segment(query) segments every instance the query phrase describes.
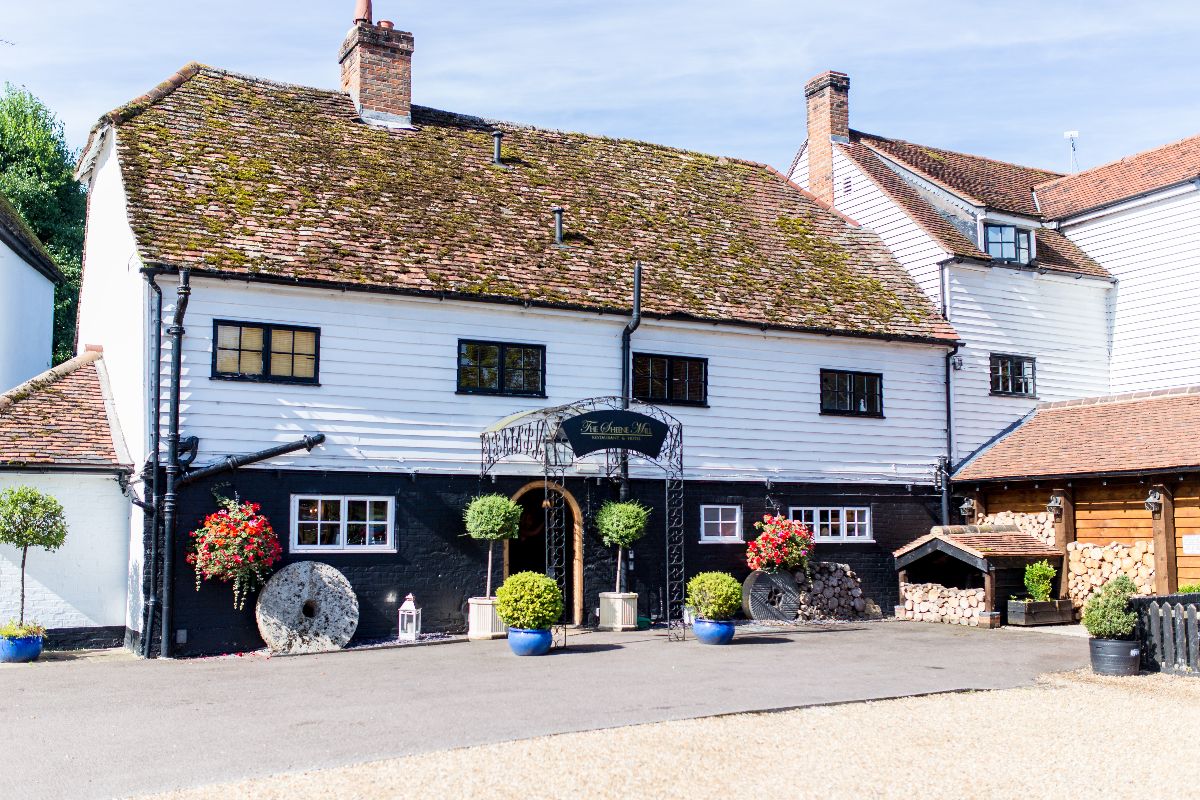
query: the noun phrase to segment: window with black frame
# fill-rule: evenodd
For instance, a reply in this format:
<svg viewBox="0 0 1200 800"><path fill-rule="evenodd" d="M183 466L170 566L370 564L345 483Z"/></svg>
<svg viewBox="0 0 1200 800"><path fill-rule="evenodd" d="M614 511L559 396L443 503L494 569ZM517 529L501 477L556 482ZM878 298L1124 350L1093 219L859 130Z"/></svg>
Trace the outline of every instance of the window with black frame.
<svg viewBox="0 0 1200 800"><path fill-rule="evenodd" d="M463 393L534 396L545 396L545 346L540 345L471 340L460 340L458 346L458 370L457 391Z"/></svg>
<svg viewBox="0 0 1200 800"><path fill-rule="evenodd" d="M821 370L821 413L827 415L878 417L883 417L882 386L882 374L837 370Z"/></svg>
<svg viewBox="0 0 1200 800"><path fill-rule="evenodd" d="M633 356L633 397L644 402L666 404L707 405L707 359L703 358L636 353Z"/></svg>
<svg viewBox="0 0 1200 800"><path fill-rule="evenodd" d="M319 329L276 324L215 320L213 334L214 344L211 376L216 379L316 384L319 377Z"/></svg>
<svg viewBox="0 0 1200 800"><path fill-rule="evenodd" d="M985 249L990 257L997 260L1025 264L1029 262L1031 257L1031 231L1010 225L985 225Z"/></svg>
<svg viewBox="0 0 1200 800"><path fill-rule="evenodd" d="M990 378L991 394L996 395L1030 397L1036 397L1036 359L1032 357L1006 354L990 354Z"/></svg>

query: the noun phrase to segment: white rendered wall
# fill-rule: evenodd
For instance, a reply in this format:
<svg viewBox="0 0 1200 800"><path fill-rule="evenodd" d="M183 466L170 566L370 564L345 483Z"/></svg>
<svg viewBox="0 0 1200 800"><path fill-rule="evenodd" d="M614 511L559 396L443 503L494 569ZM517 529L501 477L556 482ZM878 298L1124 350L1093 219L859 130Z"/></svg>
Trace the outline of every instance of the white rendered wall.
<svg viewBox="0 0 1200 800"><path fill-rule="evenodd" d="M15 253L5 244L0 241L0 392L6 391L51 367L54 305L54 284Z"/></svg>
<svg viewBox="0 0 1200 800"><path fill-rule="evenodd" d="M1072 240L1118 278L1112 324L1112 392L1136 391L1200 383L1200 192L1193 186L1163 193L1157 198L1126 204L1101 215L1089 215L1079 222L1064 224L1063 230Z"/></svg>
<svg viewBox="0 0 1200 800"><path fill-rule="evenodd" d="M26 618L49 628L126 626L130 512L130 503L123 497L113 474L48 472L0 472L0 491L18 486L31 486L58 499L64 508L68 531L65 546L52 553L30 548L26 569ZM0 544L0 621L18 616L21 551Z"/></svg>
<svg viewBox="0 0 1200 800"><path fill-rule="evenodd" d="M972 268L957 264L949 268L950 288L950 320L966 344L961 351L965 368L952 372L953 402L955 413L955 463L1034 408L1037 403L1105 394L1109 391L1107 367L1107 302L1110 285L1107 281L993 267ZM1025 355L1036 357L1037 399L990 395L990 353Z"/></svg>
<svg viewBox="0 0 1200 800"><path fill-rule="evenodd" d="M321 449L276 459L271 465L343 470L432 471L474 475L479 469L480 433L496 421L519 410L620 393L619 336L627 318L480 303L454 302L195 278L187 316L182 391L182 433L201 437L199 465L321 431L330 439ZM839 337L775 334L748 327L667 323L647 319L634 337L634 350L709 358L709 408L667 407L684 423L685 465L689 477L732 480L770 476L793 480L924 482L944 445L942 366L945 348ZM211 379L212 322L213 318L312 325L321 328L320 387ZM547 399L455 394L457 339L479 338L547 346ZM822 367L883 372L885 419L860 419L819 415L819 372ZM172 314L173 290L166 292L165 316ZM163 352L164 386L170 351Z"/></svg>

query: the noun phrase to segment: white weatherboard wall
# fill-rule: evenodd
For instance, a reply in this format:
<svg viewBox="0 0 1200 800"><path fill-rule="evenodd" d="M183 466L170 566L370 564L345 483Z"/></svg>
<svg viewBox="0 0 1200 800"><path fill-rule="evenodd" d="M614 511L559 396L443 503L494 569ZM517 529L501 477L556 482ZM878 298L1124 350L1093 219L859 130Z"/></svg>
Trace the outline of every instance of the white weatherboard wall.
<svg viewBox="0 0 1200 800"><path fill-rule="evenodd" d="M51 365L54 303L54 284L0 241L0 392L7 390L48 369Z"/></svg>
<svg viewBox="0 0 1200 800"><path fill-rule="evenodd" d="M939 264L949 256L924 229L919 226L836 146L833 159L835 204L838 210L878 234L895 258L909 273L934 305L940 309L942 303L940 269Z"/></svg>
<svg viewBox="0 0 1200 800"><path fill-rule="evenodd" d="M113 474L66 472L18 472L0 471L0 491L19 486L31 486L56 498L63 505L68 531L65 546L52 553L33 548L29 551L26 569L26 618L51 629L62 628L126 626L130 512L130 505L121 492ZM21 552L14 548L0 544L0 620L15 619L18 614Z"/></svg>
<svg viewBox="0 0 1200 800"><path fill-rule="evenodd" d="M948 269L950 285L950 320L966 344L960 351L965 367L952 373L955 437L954 462L959 461L1034 408L1037 403L1100 395L1109 392L1107 369L1107 281L994 267L972 268L957 264ZM1034 356L1036 360L1037 398L1016 398L990 395L990 353Z"/></svg>
<svg viewBox="0 0 1200 800"><path fill-rule="evenodd" d="M1194 184L1064 223L1063 230L1075 243L1118 278L1113 320L1111 376L1113 392L1137 391L1200 383L1200 193Z"/></svg>
<svg viewBox="0 0 1200 800"><path fill-rule="evenodd" d="M619 336L628 318L500 305L273 286L195 277L187 315L182 392L182 433L201 437L198 465L319 432L329 436L325 446L274 460L271 465L343 470L426 471L475 475L479 470L480 432L498 420L519 410L620 393ZM709 358L709 408L666 407L684 423L685 468L689 477L717 479L849 480L910 483L927 482L945 440L941 373L945 348L839 337L766 333L755 328L645 321L634 337L634 350ZM320 387L211 379L213 318L316 326L321 329ZM458 338L476 338L547 345L547 399L456 395ZM885 419L856 419L819 415L819 372L822 367L883 372ZM163 353L163 375L167 382L170 346ZM164 316L170 316L174 290L167 292Z"/></svg>

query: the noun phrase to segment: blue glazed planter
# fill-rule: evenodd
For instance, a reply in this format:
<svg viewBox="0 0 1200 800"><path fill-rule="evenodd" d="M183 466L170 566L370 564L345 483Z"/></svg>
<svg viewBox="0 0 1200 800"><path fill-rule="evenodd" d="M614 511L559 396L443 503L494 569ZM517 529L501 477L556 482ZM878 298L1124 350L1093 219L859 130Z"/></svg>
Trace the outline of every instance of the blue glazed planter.
<svg viewBox="0 0 1200 800"><path fill-rule="evenodd" d="M732 641L735 633L735 626L732 620L715 620L695 619L693 626L693 630L697 639L703 644L724 645Z"/></svg>
<svg viewBox="0 0 1200 800"><path fill-rule="evenodd" d="M513 653L519 656L528 656L543 655L550 650L552 643L552 634L551 630L513 628L509 627L507 641Z"/></svg>
<svg viewBox="0 0 1200 800"><path fill-rule="evenodd" d="M35 661L42 654L44 639L40 636L30 636L19 638L0 638L0 663L25 663Z"/></svg>

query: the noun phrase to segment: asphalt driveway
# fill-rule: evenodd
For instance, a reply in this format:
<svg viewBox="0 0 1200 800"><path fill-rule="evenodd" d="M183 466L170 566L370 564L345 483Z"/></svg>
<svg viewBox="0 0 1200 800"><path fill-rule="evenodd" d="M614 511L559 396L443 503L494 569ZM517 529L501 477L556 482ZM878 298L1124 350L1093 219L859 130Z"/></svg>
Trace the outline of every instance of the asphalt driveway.
<svg viewBox="0 0 1200 800"><path fill-rule="evenodd" d="M538 659L512 657L504 641L360 651L291 658L250 657L175 661L104 659L3 666L0 672L5 721L0 727L0 751L5 755L5 795L26 798L114 797L556 733L755 710L765 710L958 690L1006 688L1031 684L1039 674L1079 668L1087 663L1087 641L1075 638L914 623L880 622L743 636L726 648L703 647L693 640L675 644L646 633L571 636L571 648Z"/></svg>

